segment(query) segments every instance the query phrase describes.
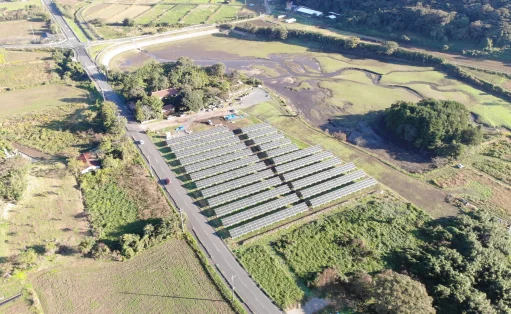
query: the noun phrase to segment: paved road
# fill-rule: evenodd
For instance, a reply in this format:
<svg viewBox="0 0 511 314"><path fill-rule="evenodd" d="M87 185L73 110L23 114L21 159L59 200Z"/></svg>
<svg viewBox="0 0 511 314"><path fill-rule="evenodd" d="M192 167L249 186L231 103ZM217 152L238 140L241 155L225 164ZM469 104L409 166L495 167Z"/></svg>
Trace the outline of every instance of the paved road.
<svg viewBox="0 0 511 314"><path fill-rule="evenodd" d="M67 44L75 49L79 61L94 81L106 99L115 102L119 108L119 113L127 117L128 121L128 134L133 137L135 141L143 140L145 144L139 146L158 179L169 178L173 183L164 187L171 197L178 209L186 214L194 232L201 243L224 277L229 279L233 278L234 286L237 293L251 311L258 314L277 313L282 313L272 302L257 286L237 261L230 251L208 223L206 218L201 214L199 208L195 206L192 199L187 195L187 191L180 185L178 180L147 135L142 130L140 124L136 123L119 96L114 92L104 76L86 52L84 45L80 44L77 38L50 0L43 0L68 39Z"/></svg>

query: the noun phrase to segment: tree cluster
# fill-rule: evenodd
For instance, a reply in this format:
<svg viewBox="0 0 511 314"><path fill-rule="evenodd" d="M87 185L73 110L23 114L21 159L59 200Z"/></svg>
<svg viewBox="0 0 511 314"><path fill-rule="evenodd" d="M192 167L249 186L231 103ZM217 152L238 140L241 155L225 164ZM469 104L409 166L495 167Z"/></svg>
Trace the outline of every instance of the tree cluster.
<svg viewBox="0 0 511 314"><path fill-rule="evenodd" d="M439 313L511 313L511 263L509 259L511 252L511 236L508 231L486 212L465 213L457 217L433 221L420 230L427 241L424 245L402 252L400 258L403 263L402 267L425 284L429 293L434 299L434 304Z"/></svg>
<svg viewBox="0 0 511 314"><path fill-rule="evenodd" d="M0 198L9 201L15 201L20 200L25 190L27 185L28 169L28 162L20 157L16 157L14 158L4 159L0 159Z"/></svg>
<svg viewBox="0 0 511 314"><path fill-rule="evenodd" d="M328 0L324 1L304 0L296 0L295 4L308 6L314 9L326 12L334 11L341 14L335 21L341 27L347 27L354 26L382 30L387 33L409 31L431 39L446 43L453 41L469 41L482 44L486 48L491 49L493 45L502 47L511 44L511 5L510 1L492 0L486 1L476 0L472 1L458 0L443 1L427 0L416 2L393 0L353 1L345 0ZM287 0L281 0L283 5Z"/></svg>
<svg viewBox="0 0 511 314"><path fill-rule="evenodd" d="M60 75L62 79L71 79L75 81L84 81L89 79L85 71L79 62L72 61L73 54L73 50L61 50L57 49L52 52L52 57L56 64L55 71Z"/></svg>
<svg viewBox="0 0 511 314"><path fill-rule="evenodd" d="M251 84L260 84L259 79L252 80L245 75L237 71L227 74L225 64L215 64L211 66L203 67L197 65L189 58L181 57L176 62L161 64L155 62L147 64L132 73L125 74L111 73L111 78L120 89L125 98L136 103L136 117L138 121L160 118L162 105L173 104L179 111L196 111L228 98L232 88L236 87L239 81ZM178 89L178 94L173 97L167 97L162 100L149 96L153 92L170 88Z"/></svg>
<svg viewBox="0 0 511 314"><path fill-rule="evenodd" d="M384 122L386 129L399 138L419 149L435 150L439 155L457 157L463 153L464 145L475 145L480 143L482 139L482 130L478 127L472 126L470 119L470 113L466 110L464 105L454 101L449 101L429 99L425 99L415 103L400 101L385 110Z"/></svg>

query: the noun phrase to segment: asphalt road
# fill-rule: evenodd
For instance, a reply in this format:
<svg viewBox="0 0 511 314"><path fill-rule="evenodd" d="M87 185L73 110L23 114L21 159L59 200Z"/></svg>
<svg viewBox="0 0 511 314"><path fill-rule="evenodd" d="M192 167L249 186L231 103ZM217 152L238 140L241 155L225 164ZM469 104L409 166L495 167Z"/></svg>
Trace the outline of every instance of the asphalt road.
<svg viewBox="0 0 511 314"><path fill-rule="evenodd" d="M65 45L75 49L79 61L104 95L105 99L115 102L118 106L120 114L124 115L128 120L128 133L137 143L143 139L144 144L138 146L147 160L154 173L159 180L169 178L173 183L164 186L178 209L187 215L189 223L198 239L207 252L211 259L229 283L233 282L237 294L251 311L258 314L281 313L277 306L262 292L241 266L221 239L216 235L215 231L208 223L206 218L201 214L199 209L188 195L186 190L180 185L178 180L148 136L142 130L140 124L136 123L121 99L113 90L102 73L86 52L85 46L81 44L53 4L50 0L43 0L68 39Z"/></svg>

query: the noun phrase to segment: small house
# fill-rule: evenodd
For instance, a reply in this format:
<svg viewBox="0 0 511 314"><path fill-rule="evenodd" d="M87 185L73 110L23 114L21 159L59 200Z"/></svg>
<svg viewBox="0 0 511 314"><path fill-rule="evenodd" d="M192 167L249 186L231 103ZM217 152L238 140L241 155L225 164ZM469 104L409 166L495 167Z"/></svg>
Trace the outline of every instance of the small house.
<svg viewBox="0 0 511 314"><path fill-rule="evenodd" d="M313 10L309 8L303 7L301 7L296 10L297 13L300 13L304 15L309 17L316 16L318 17L323 15L323 13L319 11Z"/></svg>
<svg viewBox="0 0 511 314"><path fill-rule="evenodd" d="M166 89L158 91L153 92L152 91L151 96L159 97L157 98L162 99L166 97L174 97L179 94L179 91L177 89L173 88L168 88L170 89Z"/></svg>
<svg viewBox="0 0 511 314"><path fill-rule="evenodd" d="M296 21L296 19L294 18L289 18L291 19L287 19L286 18L285 23L295 23Z"/></svg>
<svg viewBox="0 0 511 314"><path fill-rule="evenodd" d="M83 174L102 168L101 167L101 162L90 153L86 152L88 153L83 153L79 156L79 160L81 160L84 164L80 171L82 175Z"/></svg>
<svg viewBox="0 0 511 314"><path fill-rule="evenodd" d="M332 20L335 20L336 18L336 16L334 15L329 15L326 17Z"/></svg>
<svg viewBox="0 0 511 314"><path fill-rule="evenodd" d="M287 16L285 15L278 15L277 19L278 18L279 19L283 19Z"/></svg>

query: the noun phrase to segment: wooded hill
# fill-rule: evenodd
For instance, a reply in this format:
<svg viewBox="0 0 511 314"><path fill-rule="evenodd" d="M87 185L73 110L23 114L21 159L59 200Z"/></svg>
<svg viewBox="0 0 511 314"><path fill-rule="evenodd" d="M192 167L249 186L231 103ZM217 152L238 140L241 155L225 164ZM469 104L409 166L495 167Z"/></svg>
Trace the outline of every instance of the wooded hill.
<svg viewBox="0 0 511 314"><path fill-rule="evenodd" d="M473 0L469 1L461 0L438 1L434 0L413 1L409 0L380 0L364 1L342 0L294 0L294 4L307 6L314 9L326 12L335 12L341 14L341 18L336 20L347 26L362 26L387 32L400 31L410 31L418 33L426 37L441 41L447 44L450 40L466 40L476 42L483 42L487 48L509 45L511 41L510 11L511 7L511 2L500 0ZM285 4L286 0L281 0L281 4Z"/></svg>

